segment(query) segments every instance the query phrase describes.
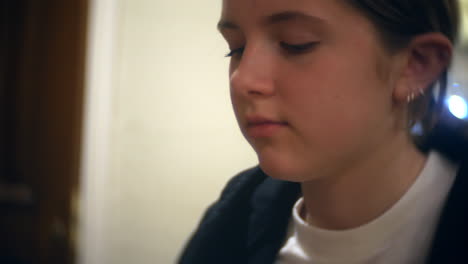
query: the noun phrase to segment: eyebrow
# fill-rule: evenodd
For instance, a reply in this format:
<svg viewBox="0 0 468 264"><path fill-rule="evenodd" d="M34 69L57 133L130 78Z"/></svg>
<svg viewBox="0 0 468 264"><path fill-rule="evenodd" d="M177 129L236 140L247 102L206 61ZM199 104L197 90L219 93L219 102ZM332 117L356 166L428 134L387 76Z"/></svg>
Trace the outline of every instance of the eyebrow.
<svg viewBox="0 0 468 264"><path fill-rule="evenodd" d="M324 23L324 20L320 18L306 14L302 12L296 11L286 11L277 13L270 15L263 19L262 24L271 25L285 22L295 20L303 20L315 23ZM220 31L227 29L232 29L236 30L241 28L233 22L228 20L221 19L217 25L217 29Z"/></svg>

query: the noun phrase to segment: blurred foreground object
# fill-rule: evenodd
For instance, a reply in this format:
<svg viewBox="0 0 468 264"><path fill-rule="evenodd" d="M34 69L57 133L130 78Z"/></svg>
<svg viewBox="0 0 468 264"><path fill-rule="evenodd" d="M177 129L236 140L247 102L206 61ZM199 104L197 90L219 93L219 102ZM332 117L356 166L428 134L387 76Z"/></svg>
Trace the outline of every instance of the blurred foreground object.
<svg viewBox="0 0 468 264"><path fill-rule="evenodd" d="M81 132L81 120L87 0L43 0L39 1L27 0L5 0L0 2L0 186L0 263L68 264L74 262L74 237L75 215L72 204L78 185L79 156Z"/></svg>

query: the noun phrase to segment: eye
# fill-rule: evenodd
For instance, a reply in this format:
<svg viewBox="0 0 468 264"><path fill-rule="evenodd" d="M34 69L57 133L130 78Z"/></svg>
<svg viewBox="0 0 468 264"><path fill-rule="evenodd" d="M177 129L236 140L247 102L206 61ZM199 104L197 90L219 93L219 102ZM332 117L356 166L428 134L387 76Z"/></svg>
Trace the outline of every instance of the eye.
<svg viewBox="0 0 468 264"><path fill-rule="evenodd" d="M305 53L309 51L316 46L320 42L312 42L301 44L291 44L284 42L280 42L280 46L287 52L291 54L296 55Z"/></svg>
<svg viewBox="0 0 468 264"><path fill-rule="evenodd" d="M231 50L228 54L225 55L225 57L233 57L235 55L239 54L241 55L243 53L244 49L244 47L242 47L240 48Z"/></svg>

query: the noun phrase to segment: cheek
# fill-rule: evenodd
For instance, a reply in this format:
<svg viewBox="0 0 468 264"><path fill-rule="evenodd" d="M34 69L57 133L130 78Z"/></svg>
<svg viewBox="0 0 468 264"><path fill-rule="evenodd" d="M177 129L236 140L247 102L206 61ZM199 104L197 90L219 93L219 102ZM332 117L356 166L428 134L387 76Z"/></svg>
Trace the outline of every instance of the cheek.
<svg viewBox="0 0 468 264"><path fill-rule="evenodd" d="M291 106L288 114L299 128L303 128L307 134L319 137L323 140L350 140L361 133L372 128L388 111L390 107L387 100L388 96L384 90L383 83L369 62L351 63L335 58L328 58L321 60L320 66L311 66L299 71L293 68L286 74L288 81L283 82L282 87L288 87L282 96L286 105Z"/></svg>

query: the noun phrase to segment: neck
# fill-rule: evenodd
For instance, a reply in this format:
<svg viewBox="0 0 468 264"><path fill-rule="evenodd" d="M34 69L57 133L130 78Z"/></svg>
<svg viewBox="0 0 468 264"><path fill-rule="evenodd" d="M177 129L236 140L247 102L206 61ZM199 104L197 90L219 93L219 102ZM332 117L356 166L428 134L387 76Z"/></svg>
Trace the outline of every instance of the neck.
<svg viewBox="0 0 468 264"><path fill-rule="evenodd" d="M409 188L415 180L424 166L426 158L414 145L406 135L402 135L378 148L345 169L334 175L329 175L320 179L302 183L302 189L305 207L302 214L309 224L325 229L340 230L355 228L371 221L381 215L399 200Z"/></svg>

